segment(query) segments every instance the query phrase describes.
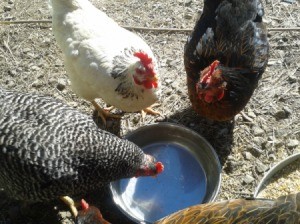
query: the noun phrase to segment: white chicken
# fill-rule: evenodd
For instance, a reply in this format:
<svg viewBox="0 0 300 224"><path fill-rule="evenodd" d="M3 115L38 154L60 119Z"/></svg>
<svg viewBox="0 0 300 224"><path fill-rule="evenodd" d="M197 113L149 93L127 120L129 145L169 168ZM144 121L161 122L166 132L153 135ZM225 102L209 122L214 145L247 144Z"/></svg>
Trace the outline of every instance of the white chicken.
<svg viewBox="0 0 300 224"><path fill-rule="evenodd" d="M149 107L159 99L159 90L158 65L153 53L149 46L137 35L121 27L104 13L91 4L88 0L50 0L52 15L52 20L53 32L59 46L63 53L65 66L71 82L71 87L76 94L89 101L93 104L105 124L107 117L118 117L101 108L95 101L96 98L101 98L107 103L126 112L134 112L142 110L149 113L156 114L160 114Z"/></svg>

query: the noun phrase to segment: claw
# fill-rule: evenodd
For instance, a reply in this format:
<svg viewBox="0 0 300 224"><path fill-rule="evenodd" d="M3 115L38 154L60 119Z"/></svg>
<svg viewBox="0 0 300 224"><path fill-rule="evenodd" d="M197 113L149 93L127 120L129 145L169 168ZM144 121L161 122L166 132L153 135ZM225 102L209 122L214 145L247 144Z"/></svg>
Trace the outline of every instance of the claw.
<svg viewBox="0 0 300 224"><path fill-rule="evenodd" d="M106 110L100 107L97 102L93 100L92 102L91 100L91 102L95 108L98 112L98 114L102 120L103 123L106 127L106 119L110 117L110 118L114 118L119 119L122 117L119 115L115 115L110 113L109 111L113 109L113 107L108 108L108 110Z"/></svg>
<svg viewBox="0 0 300 224"><path fill-rule="evenodd" d="M110 111L114 109L116 107L113 106L111 106L103 109L106 111Z"/></svg>
<svg viewBox="0 0 300 224"><path fill-rule="evenodd" d="M76 216L77 218L78 212L78 211L75 204L74 200L68 196L63 196L59 198L70 208L71 212L75 218Z"/></svg>
<svg viewBox="0 0 300 224"><path fill-rule="evenodd" d="M141 111L142 117L143 121L144 120L146 113L154 115L161 115L161 113L156 111L151 108L160 104L157 104L157 103L150 106L151 107L146 108Z"/></svg>

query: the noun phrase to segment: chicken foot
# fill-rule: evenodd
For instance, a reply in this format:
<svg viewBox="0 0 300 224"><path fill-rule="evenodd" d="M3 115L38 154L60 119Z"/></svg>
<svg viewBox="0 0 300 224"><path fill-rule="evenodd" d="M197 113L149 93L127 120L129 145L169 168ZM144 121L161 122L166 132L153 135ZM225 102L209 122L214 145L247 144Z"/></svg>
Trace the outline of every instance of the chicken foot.
<svg viewBox="0 0 300 224"><path fill-rule="evenodd" d="M153 109L152 108L152 107L157 106L160 104L156 103L152 105L151 106L146 108L142 110L141 111L141 112L142 117L143 121L146 115L146 113L154 115L161 115L161 113L156 111Z"/></svg>
<svg viewBox="0 0 300 224"><path fill-rule="evenodd" d="M120 119L121 117L122 116L112 114L109 112L115 108L114 106L111 106L107 108L103 109L93 100L94 101L91 101L95 108L98 112L104 124L106 125L106 118L109 117ZM161 115L161 113L154 110L152 107L157 106L160 104L156 103L146 108L142 110L141 109L142 119L144 119L146 115L146 114L159 115Z"/></svg>
<svg viewBox="0 0 300 224"><path fill-rule="evenodd" d="M112 106L104 108L105 111L109 111L109 112L115 108L114 106Z"/></svg>
<svg viewBox="0 0 300 224"><path fill-rule="evenodd" d="M91 102L95 108L98 112L98 114L101 118L105 126L106 126L106 119L109 117L119 119L122 117L119 115L115 115L110 113L109 111L114 108L109 108L109 110L108 111L100 107L98 103L94 100L92 101Z"/></svg>
<svg viewBox="0 0 300 224"><path fill-rule="evenodd" d="M78 212L78 211L75 204L74 200L68 196L63 196L59 198L70 208L71 212L75 218L76 216L77 218Z"/></svg>
<svg viewBox="0 0 300 224"><path fill-rule="evenodd" d="M161 115L160 113L152 109L153 106L157 106L160 104L156 103L152 105L151 106L144 109L140 111L142 115L142 119L144 119L147 113L149 114L156 115ZM104 109L106 111L110 111L114 109L115 107L113 106L111 106Z"/></svg>

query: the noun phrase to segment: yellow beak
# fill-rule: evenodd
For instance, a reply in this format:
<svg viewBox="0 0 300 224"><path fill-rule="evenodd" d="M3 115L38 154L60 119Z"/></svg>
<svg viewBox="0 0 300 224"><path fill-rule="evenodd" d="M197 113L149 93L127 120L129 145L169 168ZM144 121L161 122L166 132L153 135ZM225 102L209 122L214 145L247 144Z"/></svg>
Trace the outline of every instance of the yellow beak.
<svg viewBox="0 0 300 224"><path fill-rule="evenodd" d="M149 78L150 81L157 82L158 80L158 79L157 75L153 75L155 76Z"/></svg>

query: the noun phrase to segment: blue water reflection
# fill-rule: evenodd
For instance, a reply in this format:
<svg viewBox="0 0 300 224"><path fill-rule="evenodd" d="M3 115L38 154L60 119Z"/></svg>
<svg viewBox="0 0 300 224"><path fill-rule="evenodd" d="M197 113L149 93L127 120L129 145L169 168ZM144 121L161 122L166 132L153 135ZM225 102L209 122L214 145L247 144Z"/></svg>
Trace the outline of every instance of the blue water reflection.
<svg viewBox="0 0 300 224"><path fill-rule="evenodd" d="M206 193L206 177L202 167L192 154L177 144L163 143L156 143L143 148L144 152L153 155L159 161L163 162L165 169L163 173L154 178L149 177L145 177L126 179L121 180L120 187L121 196L125 203L134 214L138 217L149 222L153 222L169 214L192 205L201 203Z"/></svg>

